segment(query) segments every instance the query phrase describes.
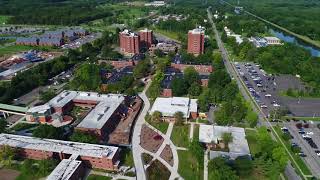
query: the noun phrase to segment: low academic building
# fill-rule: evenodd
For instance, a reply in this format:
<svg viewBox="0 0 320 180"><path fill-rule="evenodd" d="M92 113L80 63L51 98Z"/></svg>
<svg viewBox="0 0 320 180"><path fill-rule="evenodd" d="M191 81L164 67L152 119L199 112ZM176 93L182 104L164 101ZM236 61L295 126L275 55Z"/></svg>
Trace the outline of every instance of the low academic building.
<svg viewBox="0 0 320 180"><path fill-rule="evenodd" d="M221 126L205 125L200 125L199 132L199 142L204 143L209 150L210 148L210 159L221 156L228 157L232 158L230 159L235 159L240 156L250 155L250 152L248 144L246 137L244 128L234 127ZM223 142L223 138L222 138L224 133L230 133L233 138L233 139L228 145Z"/></svg>
<svg viewBox="0 0 320 180"><path fill-rule="evenodd" d="M163 117L166 118L172 118L176 112L182 112L185 119L195 119L198 117L197 100L198 99L193 99L182 97L173 97L171 98L157 98L154 103L150 111L151 114L156 111L157 111L161 112Z"/></svg>
<svg viewBox="0 0 320 180"><path fill-rule="evenodd" d="M56 177L58 173L61 169L66 170L69 172L79 172L82 162L85 167L116 171L117 170L120 162L119 157L119 148L114 146L109 146L76 142L47 139L16 135L8 134L0 134L0 146L6 145L16 149L19 156L30 159L40 160L45 159L56 159L61 160L61 162L51 176L52 177Z"/></svg>
<svg viewBox="0 0 320 180"><path fill-rule="evenodd" d="M62 126L71 123L73 119L67 115L75 106L89 108L90 110L78 125L76 125L75 129L93 134L101 140L105 140L110 133L123 121L134 122L136 115L143 103L138 103L138 106L131 107L131 103L136 101L137 97L132 98L121 94L101 94L93 92L65 91L63 91L44 105L33 107L28 110L26 117L27 121L51 124L55 126Z"/></svg>

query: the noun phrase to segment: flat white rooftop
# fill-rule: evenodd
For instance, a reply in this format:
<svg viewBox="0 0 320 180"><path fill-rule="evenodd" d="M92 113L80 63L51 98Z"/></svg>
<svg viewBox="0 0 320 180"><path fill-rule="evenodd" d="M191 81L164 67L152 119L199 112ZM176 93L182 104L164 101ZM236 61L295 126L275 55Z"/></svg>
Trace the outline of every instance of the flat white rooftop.
<svg viewBox="0 0 320 180"><path fill-rule="evenodd" d="M135 37L139 36L135 33L127 29L126 29L121 32L120 33L131 37Z"/></svg>
<svg viewBox="0 0 320 180"><path fill-rule="evenodd" d="M173 97L171 98L157 98L154 103L150 111L152 113L156 111L160 111L161 112L163 116L171 117L174 116L175 113L180 111L181 112L183 113L185 118L189 118L190 114L190 112L197 112L197 99L191 99L183 97Z"/></svg>
<svg viewBox="0 0 320 180"><path fill-rule="evenodd" d="M192 30L189 30L189 33L196 34L203 34L205 32L204 27L199 26L199 27L196 28Z"/></svg>
<svg viewBox="0 0 320 180"><path fill-rule="evenodd" d="M43 151L62 153L69 154L77 154L80 156L84 156L102 158L102 157L112 159L115 154L118 150L118 147L101 145L84 143L57 140L49 139L44 139L32 137L16 135L8 134L0 134L0 145L7 145L13 147L27 149L31 149Z"/></svg>
<svg viewBox="0 0 320 180"><path fill-rule="evenodd" d="M272 37L264 37L267 41L270 40L276 41L280 41L280 39L276 37L270 36Z"/></svg>
<svg viewBox="0 0 320 180"><path fill-rule="evenodd" d="M63 91L44 105L38 106L33 107L28 110L29 113L34 113L38 112L39 113L44 112L52 107L58 107L62 108L63 107L72 101L93 101L98 103L81 122L77 127L84 128L101 129L104 125L107 122L114 112L120 105L124 101L125 97L121 94L101 94L94 92L67 91Z"/></svg>
<svg viewBox="0 0 320 180"><path fill-rule="evenodd" d="M220 126L206 125L200 125L199 134L199 142L206 143L210 143L212 142L217 143L218 140L222 140L222 134L225 133L231 133L233 137L233 141L228 145L229 149L229 153L240 154L250 154L248 143L246 139L245 131L243 128L235 127Z"/></svg>
<svg viewBox="0 0 320 180"><path fill-rule="evenodd" d="M58 165L51 173L47 178L46 180L60 180L58 179L65 180L69 180L81 164L83 162L78 160L73 159L69 158L71 159L63 159Z"/></svg>
<svg viewBox="0 0 320 180"><path fill-rule="evenodd" d="M110 118L115 111L125 99L123 95L109 94L108 97L103 98L90 112L81 122L81 123L77 125L77 127L82 128L84 128L101 129Z"/></svg>

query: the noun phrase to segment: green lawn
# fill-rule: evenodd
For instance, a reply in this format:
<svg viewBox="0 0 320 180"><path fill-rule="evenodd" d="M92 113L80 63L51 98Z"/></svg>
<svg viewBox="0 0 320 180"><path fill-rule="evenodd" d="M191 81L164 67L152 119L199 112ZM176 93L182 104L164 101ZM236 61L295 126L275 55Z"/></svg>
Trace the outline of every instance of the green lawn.
<svg viewBox="0 0 320 180"><path fill-rule="evenodd" d="M34 124L24 123L20 123L16 124L13 128L10 129L17 131L18 131L22 130L27 129L38 126L38 124Z"/></svg>
<svg viewBox="0 0 320 180"><path fill-rule="evenodd" d="M203 178L203 168L199 167L197 164L197 158L190 152L192 151L180 151L179 149L178 153L179 161L179 167L178 171L181 176L186 180L202 180Z"/></svg>
<svg viewBox="0 0 320 180"><path fill-rule="evenodd" d="M130 149L126 149L124 147L121 151L120 156L120 161L122 164L123 165L133 167L134 165L132 151Z"/></svg>
<svg viewBox="0 0 320 180"><path fill-rule="evenodd" d="M175 125L173 128L172 134L171 135L171 139L175 145L179 147L183 147L188 148L189 144L189 125L177 126Z"/></svg>
<svg viewBox="0 0 320 180"><path fill-rule="evenodd" d="M199 137L199 125L194 125L194 128L193 139L197 139L198 141Z"/></svg>
<svg viewBox="0 0 320 180"><path fill-rule="evenodd" d="M302 172L306 175L311 175L311 173L309 169L306 165L304 161L302 159L298 154L294 154L291 150L291 142L289 141L284 140L283 135L282 137L283 132L281 130L279 126L275 126L274 128L277 133L280 137L282 141L283 141L287 148L291 153L291 154L298 165L301 168ZM292 163L293 165L295 164L293 163ZM297 172L299 172L298 170Z"/></svg>
<svg viewBox="0 0 320 180"><path fill-rule="evenodd" d="M11 17L9 16L4 16L0 15L0 25L1 25L8 22L6 21Z"/></svg>
<svg viewBox="0 0 320 180"><path fill-rule="evenodd" d="M178 33L177 33L170 31L159 29L158 28L154 29L155 32L163 35L175 40L176 40L180 39L178 37Z"/></svg>
<svg viewBox="0 0 320 180"><path fill-rule="evenodd" d="M166 134L167 128L168 130L168 125L170 125L166 122L155 122L151 121L151 119L146 118L146 121L151 125L163 133Z"/></svg>
<svg viewBox="0 0 320 180"><path fill-rule="evenodd" d="M11 54L23 51L27 51L33 49L31 46L15 45L11 45L13 46L2 47L4 48L0 47L0 56L6 55L7 54Z"/></svg>
<svg viewBox="0 0 320 180"><path fill-rule="evenodd" d="M96 175L92 175L92 174L88 176L87 180L111 180L112 178L111 177Z"/></svg>
<svg viewBox="0 0 320 180"><path fill-rule="evenodd" d="M257 143L257 132L254 130L249 130L247 129L245 130L246 134L246 138L248 142L251 154L254 155L259 153L260 151L261 153L261 149L260 147Z"/></svg>

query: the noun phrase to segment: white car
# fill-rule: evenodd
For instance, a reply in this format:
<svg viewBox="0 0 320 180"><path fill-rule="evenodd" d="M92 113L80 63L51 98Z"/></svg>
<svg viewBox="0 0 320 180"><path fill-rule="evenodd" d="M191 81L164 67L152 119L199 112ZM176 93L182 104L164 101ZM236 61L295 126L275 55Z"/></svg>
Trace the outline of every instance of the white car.
<svg viewBox="0 0 320 180"><path fill-rule="evenodd" d="M315 133L311 132L306 132L307 135L313 135Z"/></svg>
<svg viewBox="0 0 320 180"><path fill-rule="evenodd" d="M266 94L265 97L271 97L273 95L270 94Z"/></svg>
<svg viewBox="0 0 320 180"><path fill-rule="evenodd" d="M262 87L262 85L261 84L257 84L257 87Z"/></svg>
<svg viewBox="0 0 320 180"><path fill-rule="evenodd" d="M272 105L275 107L280 107L280 105L275 103L275 104Z"/></svg>
<svg viewBox="0 0 320 180"><path fill-rule="evenodd" d="M267 105L264 105L264 104L259 107L263 108L267 108Z"/></svg>
<svg viewBox="0 0 320 180"><path fill-rule="evenodd" d="M303 134L302 133L302 137L305 138L311 138L309 135Z"/></svg>

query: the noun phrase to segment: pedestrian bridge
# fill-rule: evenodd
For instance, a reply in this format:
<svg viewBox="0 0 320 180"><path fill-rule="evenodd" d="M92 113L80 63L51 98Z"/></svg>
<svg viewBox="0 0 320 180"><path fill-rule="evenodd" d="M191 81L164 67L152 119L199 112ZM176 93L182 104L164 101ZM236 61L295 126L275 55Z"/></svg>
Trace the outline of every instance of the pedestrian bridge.
<svg viewBox="0 0 320 180"><path fill-rule="evenodd" d="M8 114L12 114L21 115L25 115L28 109L27 107L13 106L15 105L1 104L0 102L0 113L1 111L4 115L5 117L7 113Z"/></svg>

